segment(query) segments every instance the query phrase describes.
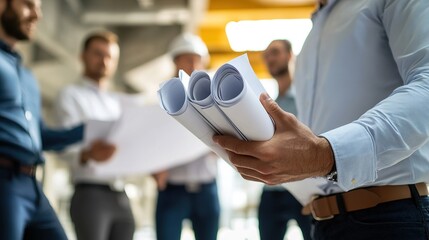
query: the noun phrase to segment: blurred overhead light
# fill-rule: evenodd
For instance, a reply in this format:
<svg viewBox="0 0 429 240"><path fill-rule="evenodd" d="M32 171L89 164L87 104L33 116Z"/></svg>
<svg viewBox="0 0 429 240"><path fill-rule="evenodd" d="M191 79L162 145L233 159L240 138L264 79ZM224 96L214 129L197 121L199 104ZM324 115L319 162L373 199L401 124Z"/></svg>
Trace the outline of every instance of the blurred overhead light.
<svg viewBox="0 0 429 240"><path fill-rule="evenodd" d="M261 51L265 49L272 40L279 39L288 39L292 44L293 50L295 54L299 53L306 38L312 26L312 23L310 19L278 19L276 20L249 20L234 22L229 22L226 26L226 32L229 43L233 51L239 52L248 51Z"/></svg>
<svg viewBox="0 0 429 240"><path fill-rule="evenodd" d="M277 81L271 78L269 79L260 79L262 84L266 91L272 99L277 99L278 95L279 89Z"/></svg>

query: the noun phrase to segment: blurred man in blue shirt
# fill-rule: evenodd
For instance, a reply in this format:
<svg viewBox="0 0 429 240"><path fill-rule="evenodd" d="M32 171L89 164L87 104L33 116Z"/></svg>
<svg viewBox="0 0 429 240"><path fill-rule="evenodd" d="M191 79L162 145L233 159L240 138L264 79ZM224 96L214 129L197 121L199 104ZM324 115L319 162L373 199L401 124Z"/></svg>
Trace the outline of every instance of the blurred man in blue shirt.
<svg viewBox="0 0 429 240"><path fill-rule="evenodd" d="M0 31L0 224L0 239L10 240L33 239L52 239L61 240L67 238L54 212L35 177L36 167L44 162L41 150L60 150L83 139L83 125L66 130L50 130L44 127L41 117L41 104L39 91L36 80L27 68L22 66L21 57L14 49L17 42L31 39L37 23L41 15L40 0L0 0L0 16L1 20ZM113 148L107 147L97 158L101 160L110 156L113 152ZM90 151L92 156L95 151Z"/></svg>

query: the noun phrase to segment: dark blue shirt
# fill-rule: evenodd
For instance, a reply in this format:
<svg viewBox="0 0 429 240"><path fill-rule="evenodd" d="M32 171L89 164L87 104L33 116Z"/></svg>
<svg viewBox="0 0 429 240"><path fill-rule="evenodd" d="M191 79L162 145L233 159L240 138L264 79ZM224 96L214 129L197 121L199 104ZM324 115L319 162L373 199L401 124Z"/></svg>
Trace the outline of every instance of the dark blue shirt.
<svg viewBox="0 0 429 240"><path fill-rule="evenodd" d="M60 150L71 144L81 141L83 137L83 125L71 129L63 130L52 130L45 128L41 116L41 103L39 89L36 80L29 70L22 66L20 55L0 40L0 156L16 160L22 164L38 164L43 162L42 150Z"/></svg>

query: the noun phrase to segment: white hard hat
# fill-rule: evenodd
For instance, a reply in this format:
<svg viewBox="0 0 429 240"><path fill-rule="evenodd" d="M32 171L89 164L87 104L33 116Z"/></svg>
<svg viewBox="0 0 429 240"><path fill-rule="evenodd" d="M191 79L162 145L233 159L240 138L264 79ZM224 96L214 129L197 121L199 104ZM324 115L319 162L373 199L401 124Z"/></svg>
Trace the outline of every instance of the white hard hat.
<svg viewBox="0 0 429 240"><path fill-rule="evenodd" d="M179 55L182 54L190 53L199 55L203 58L207 58L208 56L208 50L206 45L202 40L201 38L197 36L190 33L185 33L176 37L171 43L169 47L169 53L171 54L172 58L174 58Z"/></svg>

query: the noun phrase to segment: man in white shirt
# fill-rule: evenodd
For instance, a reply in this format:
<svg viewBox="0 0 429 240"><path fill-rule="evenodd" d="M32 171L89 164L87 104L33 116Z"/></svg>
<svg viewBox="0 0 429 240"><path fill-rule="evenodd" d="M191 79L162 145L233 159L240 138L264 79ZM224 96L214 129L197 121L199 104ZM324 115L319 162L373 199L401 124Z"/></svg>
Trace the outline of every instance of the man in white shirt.
<svg viewBox="0 0 429 240"><path fill-rule="evenodd" d="M429 239L429 199L426 185L429 181L429 26L429 1L413 0L366 0L356 1L334 0L321 0L319 9L312 15L313 27L298 58L294 80L297 91L298 120L292 115L281 110L276 103L265 94L261 95L261 101L276 124L276 132L271 140L264 142L244 142L227 136L217 136L213 139L228 151L230 159L244 178L271 184L276 184L318 177L320 184L309 186L321 195L311 201L305 209L314 216L314 239ZM302 190L294 193L300 195Z"/></svg>
<svg viewBox="0 0 429 240"><path fill-rule="evenodd" d="M93 171L95 159L89 157L92 150L102 155L107 154L116 147L101 141L97 141L88 149L75 149L67 154L70 156L72 177L75 187L75 192L71 201L70 214L75 227L76 235L79 240L132 240L135 228L129 200L124 190L121 180L94 176ZM84 67L84 73L80 82L65 88L60 94L57 103L58 116L62 126L72 126L90 119L103 120L115 120L119 118L121 113L120 105L117 96L107 90L109 78L115 73L119 56L119 48L116 35L110 32L95 32L87 36L84 42L81 57Z"/></svg>
<svg viewBox="0 0 429 240"><path fill-rule="evenodd" d="M217 157L212 153L208 153L187 164L173 168L161 173L154 174L159 189L156 210L156 232L158 240L180 240L183 219L187 219L191 220L196 240L216 240L219 223L219 219L220 209L216 182L217 168ZM201 70L205 68L208 60L208 51L206 46L198 36L187 34L183 34L174 39L170 46L170 51L176 67L176 74L181 68L189 75L195 70Z"/></svg>

